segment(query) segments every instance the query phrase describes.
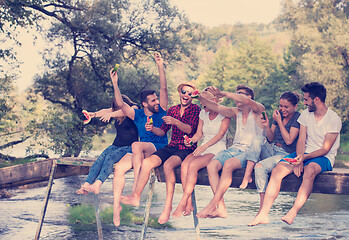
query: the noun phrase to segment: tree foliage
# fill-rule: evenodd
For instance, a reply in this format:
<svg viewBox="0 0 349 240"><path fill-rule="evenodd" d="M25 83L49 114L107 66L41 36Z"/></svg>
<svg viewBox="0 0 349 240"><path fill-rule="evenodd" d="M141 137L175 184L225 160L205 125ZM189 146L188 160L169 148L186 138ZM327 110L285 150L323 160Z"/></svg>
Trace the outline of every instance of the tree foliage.
<svg viewBox="0 0 349 240"><path fill-rule="evenodd" d="M191 58L191 50L196 40L200 35L199 27L190 25L187 18L165 0L147 0L137 1L125 0L121 1L116 0L72 1L20 1L16 4L33 14L48 18L52 25L47 33L48 41L54 43L45 53L44 57L49 70L42 75L35 78L34 88L36 93L40 93L47 100L59 107L64 113L64 118L60 113L53 118L46 118L46 124L39 125L52 130L52 134L47 135L59 142L62 138L52 126L56 124L70 134L75 133L74 137L65 136L72 141L83 140L75 144L65 143L66 149L61 152L78 155L87 140L84 136L90 136L98 131L100 125L93 123L85 129L80 118L82 118L81 110L86 109L94 111L104 108L109 108L113 91L109 76L109 71L116 62L122 64L119 73L121 91L128 94L133 100L137 100L139 92L146 88L158 89L158 77L155 77L156 69L151 57L153 51L160 51L167 61L178 60L182 57Z"/></svg>
<svg viewBox="0 0 349 240"><path fill-rule="evenodd" d="M292 30L292 36L291 44L288 50L286 62L288 66L291 84L299 88L304 84L309 82L316 81L324 84L328 91L327 104L339 114L344 122L348 122L349 111L347 107L349 100L349 92L348 88L349 84L349 25L348 2L339 0L328 1L322 0L312 1L301 1L297 4L292 1L286 1L283 15L278 20L280 26ZM344 127L343 131L348 131Z"/></svg>

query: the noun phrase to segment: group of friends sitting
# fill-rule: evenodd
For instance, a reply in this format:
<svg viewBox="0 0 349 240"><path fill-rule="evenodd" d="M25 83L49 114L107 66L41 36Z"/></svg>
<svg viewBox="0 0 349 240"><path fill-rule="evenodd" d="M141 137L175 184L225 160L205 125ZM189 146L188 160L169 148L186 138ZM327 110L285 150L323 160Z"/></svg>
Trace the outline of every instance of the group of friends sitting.
<svg viewBox="0 0 349 240"><path fill-rule="evenodd" d="M197 213L198 218L227 217L227 212L223 197L232 182L232 172L245 167L245 174L240 188L245 189L252 180L252 173L254 169L256 187L260 195L260 207L256 217L247 225L252 226L269 223L268 215L274 201L279 193L282 179L292 173L299 177L303 172L303 180L298 192L294 205L282 219L285 223L292 224L298 212L305 203L312 191L314 179L319 173L332 170L340 139L339 134L342 126L340 117L325 104L326 89L322 84L315 82L305 84L301 89L303 93L303 104L307 107L301 114L297 110L299 99L298 94L288 91L284 92L279 99L279 108L274 111L271 119L265 114L265 107L254 99L254 90L246 85L238 85L235 92L222 91L215 87L210 86L199 92L192 82L183 83L178 86L180 104L168 108L168 92L163 59L159 53L155 53L154 58L158 68L160 81L159 98L154 90L143 90L140 95L141 108L126 96L121 94L118 85L118 75L116 71L111 70L110 75L114 88L115 97L110 108L88 113L91 117L99 117L103 122L115 118L116 137L112 145L103 151L92 167L85 181L77 193L82 194L94 193L99 194L101 186L113 170L115 164L113 183L114 219L115 226L120 226L121 203L136 206L140 204L141 194L149 179L151 170L163 165L166 182L166 198L164 208L158 220L160 224L167 222L171 216L177 218L191 214L193 210L191 195L196 184L199 170L206 166L213 197L206 207ZM181 167L181 180L183 188L183 195L176 209L172 213L172 203L175 186L175 168ZM125 185L125 173L133 168L134 178L131 196L123 196L122 192ZM236 128L233 144L227 149L227 132L232 118L236 121ZM235 101L236 107L229 107L219 104L224 97ZM194 93L203 108L193 103ZM171 137L168 144L167 133L171 129Z"/></svg>

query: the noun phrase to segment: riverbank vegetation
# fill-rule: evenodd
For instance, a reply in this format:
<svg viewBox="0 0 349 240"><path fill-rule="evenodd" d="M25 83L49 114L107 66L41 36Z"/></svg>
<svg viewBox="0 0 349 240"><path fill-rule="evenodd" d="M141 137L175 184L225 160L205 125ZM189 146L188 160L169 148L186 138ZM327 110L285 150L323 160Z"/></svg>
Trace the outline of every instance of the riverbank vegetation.
<svg viewBox="0 0 349 240"><path fill-rule="evenodd" d="M69 215L68 219L69 221L75 229L85 230L96 229L96 219L93 205L87 204L80 204L82 205L77 205L69 207ZM122 203L122 210L120 214L121 222L122 225L129 225L127 226L136 225L143 225L143 215L137 214L132 206L124 205ZM107 207L100 212L101 219L102 223L109 224L113 224L113 207ZM164 224L159 224L157 217L150 216L149 219L148 226L154 228L160 229L169 228L173 228L173 226L168 222Z"/></svg>
<svg viewBox="0 0 349 240"><path fill-rule="evenodd" d="M158 73L151 54L155 51L161 52L165 60L170 98L170 104L178 104L177 85L182 82L193 80L201 90L204 86L213 85L225 91L235 91L237 84L246 84L254 88L256 100L264 104L269 117L277 105L279 95L286 90L300 92L300 87L309 82L317 81L325 85L328 91L327 105L340 115L343 123L341 148L339 154L345 157L348 152L349 108L347 107L349 100L349 9L348 2L344 0L284 1L282 14L269 24L244 24L226 25L210 28L190 22L187 17L168 1L154 1L150 6L146 0L136 1L99 0L91 1L63 1L41 0L35 1L25 0L19 1L5 0L0 3L0 29L7 37L1 40L7 43L17 44L16 35L18 28L26 28L43 36L47 44L41 53L45 61L45 72L36 76L32 85L24 93L18 94L14 88L14 81L20 80L16 74L19 63L15 60L16 53L5 45L0 46L0 71L4 73L0 79L0 156L7 161L12 161L19 157L1 153L8 148L31 141L25 147L25 156L48 156L52 153L61 156L78 156L93 148L92 139L103 134L108 125L94 118L87 126L83 124L83 109L93 112L103 108L109 108L113 92L108 70L117 63L121 64L118 73L121 92L127 95L134 101L138 101L138 94L145 88L158 89ZM233 106L233 102L226 100L221 104ZM299 104L300 112L305 108Z"/></svg>

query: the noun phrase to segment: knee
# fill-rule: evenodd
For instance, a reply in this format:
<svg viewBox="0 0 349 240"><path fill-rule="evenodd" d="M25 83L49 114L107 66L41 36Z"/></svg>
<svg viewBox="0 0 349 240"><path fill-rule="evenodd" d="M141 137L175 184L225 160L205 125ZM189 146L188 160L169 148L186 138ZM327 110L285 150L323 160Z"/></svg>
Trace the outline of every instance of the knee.
<svg viewBox="0 0 349 240"><path fill-rule="evenodd" d="M132 142L131 148L132 146L132 151L135 155L136 154L141 152L141 143L139 142L134 142L133 144Z"/></svg>
<svg viewBox="0 0 349 240"><path fill-rule="evenodd" d="M278 167L275 167L272 171L271 175L271 179L274 179L280 181L285 177L282 173L281 175L280 169L279 171Z"/></svg>
<svg viewBox="0 0 349 240"><path fill-rule="evenodd" d="M215 174L219 172L220 168L218 161L210 161L208 165L207 166L207 170L208 174Z"/></svg>
<svg viewBox="0 0 349 240"><path fill-rule="evenodd" d="M254 168L256 169L261 168L263 167L262 164L258 163L257 162Z"/></svg>
<svg viewBox="0 0 349 240"><path fill-rule="evenodd" d="M163 165L164 172L167 173L173 172L174 166L168 161L166 161Z"/></svg>
<svg viewBox="0 0 349 240"><path fill-rule="evenodd" d="M303 181L306 180L311 180L313 181L317 175L318 173L312 168L307 168L304 170Z"/></svg>

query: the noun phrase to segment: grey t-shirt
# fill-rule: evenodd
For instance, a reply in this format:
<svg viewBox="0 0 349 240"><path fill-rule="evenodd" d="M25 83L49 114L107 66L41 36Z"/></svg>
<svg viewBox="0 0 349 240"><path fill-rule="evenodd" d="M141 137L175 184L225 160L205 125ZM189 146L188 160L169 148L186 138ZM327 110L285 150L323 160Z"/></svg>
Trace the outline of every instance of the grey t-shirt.
<svg viewBox="0 0 349 240"><path fill-rule="evenodd" d="M276 121L274 120L272 124L277 126L274 132L274 138L273 143L280 143L282 147L286 152L291 153L295 152L298 138L298 135L293 142L289 145L286 144L284 139L283 138L279 127ZM300 125L297 120L300 115L300 113L299 112L295 112L291 118L285 126L286 129L289 133L291 128L292 127L300 129Z"/></svg>

